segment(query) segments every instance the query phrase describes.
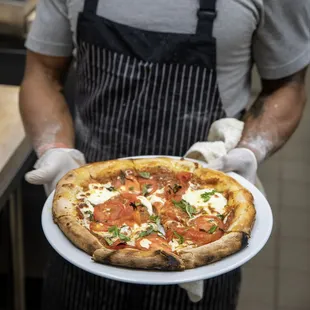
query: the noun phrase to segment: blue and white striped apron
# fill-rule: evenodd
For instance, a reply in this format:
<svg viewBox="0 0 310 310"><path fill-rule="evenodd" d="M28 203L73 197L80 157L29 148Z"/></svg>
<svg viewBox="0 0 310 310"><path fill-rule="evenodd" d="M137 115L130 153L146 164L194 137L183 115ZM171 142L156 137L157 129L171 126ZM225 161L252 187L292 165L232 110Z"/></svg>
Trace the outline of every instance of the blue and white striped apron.
<svg viewBox="0 0 310 310"><path fill-rule="evenodd" d="M77 146L85 155L88 162L138 155L171 155L182 156L194 142L206 140L210 126L215 120L225 117L219 94L216 71L216 42L213 36L213 23L216 16L216 0L200 0L200 7L197 13L198 18L196 34L161 33L143 30L113 22L96 14L98 0L86 0L83 12L79 14L77 30L77 75L76 126ZM218 310L232 310L236 308L240 279L240 269L221 276L205 281L205 297L198 303L193 303L189 300L185 291L178 286L153 286L128 284L97 277L82 270L62 260L57 254L53 253L53 259L48 267L43 298L44 309L101 310L139 309L158 310L187 310L191 309Z"/></svg>

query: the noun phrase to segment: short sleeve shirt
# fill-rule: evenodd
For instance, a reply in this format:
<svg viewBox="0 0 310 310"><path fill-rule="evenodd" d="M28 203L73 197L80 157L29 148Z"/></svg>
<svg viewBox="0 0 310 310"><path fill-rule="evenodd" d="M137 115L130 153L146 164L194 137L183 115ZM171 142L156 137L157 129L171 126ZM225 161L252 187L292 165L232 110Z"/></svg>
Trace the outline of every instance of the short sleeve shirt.
<svg viewBox="0 0 310 310"><path fill-rule="evenodd" d="M310 5L309 0L217 0L217 16L215 20L213 30L217 45L217 74L220 94L227 116L233 117L246 107L249 101L251 88L251 74L253 63L257 66L260 76L264 79L279 79L290 75L304 68L310 61ZM97 10L98 15L119 23L142 29L161 32L194 33L197 25L197 10L199 6L199 0L130 0L130 6L127 0L99 0ZM75 54L77 17L83 8L84 0L39 0L36 18L33 24L26 43L28 49L41 54L56 56L67 56Z"/></svg>

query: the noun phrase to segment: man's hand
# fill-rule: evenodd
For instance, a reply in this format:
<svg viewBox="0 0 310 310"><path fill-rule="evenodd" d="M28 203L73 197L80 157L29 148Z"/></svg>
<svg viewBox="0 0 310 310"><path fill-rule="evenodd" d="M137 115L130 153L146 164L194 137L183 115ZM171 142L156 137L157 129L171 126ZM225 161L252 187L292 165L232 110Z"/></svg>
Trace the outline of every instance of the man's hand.
<svg viewBox="0 0 310 310"><path fill-rule="evenodd" d="M265 159L270 156L282 147L294 132L298 125L301 118L306 100L305 89L305 78L306 68L286 78L275 80L262 80L262 92L247 113L244 120L245 124L241 140L237 147L250 149L256 157L259 164Z"/></svg>
<svg viewBox="0 0 310 310"><path fill-rule="evenodd" d="M255 156L253 152L248 149L244 148L235 148L227 153L227 155L222 156L212 161L208 164L208 168L219 170L225 172L235 172L242 176L249 181L254 184L256 180L257 165L257 161Z"/></svg>
<svg viewBox="0 0 310 310"><path fill-rule="evenodd" d="M69 171L73 169L77 168L85 163L85 159L83 154L77 150L73 149L63 148L53 148L46 151L40 159L36 163L34 167L37 169L27 173L25 177L28 182L32 184L44 185L45 191L48 196L55 188L58 181Z"/></svg>

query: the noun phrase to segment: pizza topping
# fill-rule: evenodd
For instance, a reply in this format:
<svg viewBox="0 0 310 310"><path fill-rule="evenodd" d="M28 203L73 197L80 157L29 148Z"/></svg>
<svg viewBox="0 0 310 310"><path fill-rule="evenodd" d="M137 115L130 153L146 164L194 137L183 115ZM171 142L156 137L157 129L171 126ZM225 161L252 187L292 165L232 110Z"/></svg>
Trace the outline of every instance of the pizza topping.
<svg viewBox="0 0 310 310"><path fill-rule="evenodd" d="M183 211L187 213L190 218L194 216L192 215L197 213L197 210L193 206L189 204L186 200L182 199L181 201L177 201L173 200L173 204L177 207L183 210Z"/></svg>
<svg viewBox="0 0 310 310"><path fill-rule="evenodd" d="M130 240L130 238L123 233L121 233L121 231L117 226L113 226L108 229L109 233L111 233L114 238L118 237L121 240L126 242Z"/></svg>
<svg viewBox="0 0 310 310"><path fill-rule="evenodd" d="M143 239L139 242L142 247L148 249L151 247L149 246L153 243L149 240L147 239Z"/></svg>
<svg viewBox="0 0 310 310"><path fill-rule="evenodd" d="M160 220L159 216L155 215L151 215L150 218L151 222L152 220L158 227L160 224Z"/></svg>
<svg viewBox="0 0 310 310"><path fill-rule="evenodd" d="M216 215L219 219L224 220L225 216L222 214L218 214Z"/></svg>
<svg viewBox="0 0 310 310"><path fill-rule="evenodd" d="M212 197L216 192L217 191L213 190L209 192L204 192L204 193L200 195L203 200L203 202L207 202L211 199L211 195Z"/></svg>
<svg viewBox="0 0 310 310"><path fill-rule="evenodd" d="M172 188L169 184L169 186L171 189L173 193L177 193L182 187L182 186L178 184L174 184Z"/></svg>
<svg viewBox="0 0 310 310"><path fill-rule="evenodd" d="M142 178L149 179L151 176L149 172L139 172L139 174Z"/></svg>
<svg viewBox="0 0 310 310"><path fill-rule="evenodd" d="M144 197L147 193L148 195L149 189L151 186L150 184L143 184L142 187L142 194Z"/></svg>
<svg viewBox="0 0 310 310"><path fill-rule="evenodd" d="M184 242L184 237L176 232L175 230L174 232L173 232L176 237L178 238L178 242L179 244L183 244Z"/></svg>
<svg viewBox="0 0 310 310"><path fill-rule="evenodd" d="M86 204L88 202L94 205L97 205L103 203L108 200L120 194L116 190L111 190L111 186L113 188L110 182L106 184L99 184L93 183L89 184L89 190L85 192L81 192L77 194L76 198L79 199L83 198L83 200Z"/></svg>
<svg viewBox="0 0 310 310"><path fill-rule="evenodd" d="M189 187L185 194L181 198L190 204L193 205L197 208L198 212L204 211L210 214L221 214L225 213L225 207L227 204L227 200L222 194L217 192L213 189L203 189L195 190L191 187Z"/></svg>
<svg viewBox="0 0 310 310"><path fill-rule="evenodd" d="M142 231L139 235L139 238L141 238L149 235L154 232L154 228L153 226L149 226L146 231Z"/></svg>
<svg viewBox="0 0 310 310"><path fill-rule="evenodd" d="M209 230L208 233L213 234L215 232L218 227L217 225L213 225Z"/></svg>
<svg viewBox="0 0 310 310"><path fill-rule="evenodd" d="M142 196L138 196L137 199L139 199L141 201L142 205L146 207L149 214L150 215L154 214L153 213L153 209L152 205L148 199L146 197Z"/></svg>

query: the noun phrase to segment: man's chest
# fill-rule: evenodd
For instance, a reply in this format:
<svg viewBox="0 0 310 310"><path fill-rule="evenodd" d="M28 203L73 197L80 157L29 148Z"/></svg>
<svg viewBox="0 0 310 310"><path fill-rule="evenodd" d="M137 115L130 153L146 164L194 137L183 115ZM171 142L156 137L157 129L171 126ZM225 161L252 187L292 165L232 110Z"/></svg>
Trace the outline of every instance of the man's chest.
<svg viewBox="0 0 310 310"><path fill-rule="evenodd" d="M141 29L162 32L185 33L194 33L197 25L197 10L199 7L199 0L130 0L130 4L125 0L98 0L97 15L102 16L113 21ZM217 0L217 17L214 23L214 36L216 36L219 53L221 49L232 49L236 48L247 49L250 47L253 34L259 22L260 18L259 5L256 3L262 0ZM84 0L67 0L70 20L72 32L76 35L76 29L78 13L83 9Z"/></svg>

